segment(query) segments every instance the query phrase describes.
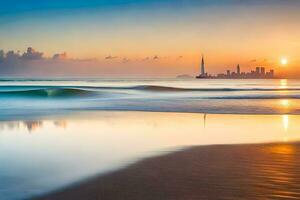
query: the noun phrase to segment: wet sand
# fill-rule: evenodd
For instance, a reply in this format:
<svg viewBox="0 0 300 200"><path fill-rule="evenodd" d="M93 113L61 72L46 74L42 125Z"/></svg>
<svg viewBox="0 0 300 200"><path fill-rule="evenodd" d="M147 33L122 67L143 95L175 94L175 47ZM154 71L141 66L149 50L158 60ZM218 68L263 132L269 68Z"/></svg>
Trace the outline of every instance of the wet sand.
<svg viewBox="0 0 300 200"><path fill-rule="evenodd" d="M63 190L61 190L37 199L60 200L75 199L128 200L171 200L214 199L300 199L300 143L273 143L275 144L223 145L199 146L193 147L166 155L145 159L134 164L128 167L112 173L97 177ZM84 163L77 163L83 166Z"/></svg>

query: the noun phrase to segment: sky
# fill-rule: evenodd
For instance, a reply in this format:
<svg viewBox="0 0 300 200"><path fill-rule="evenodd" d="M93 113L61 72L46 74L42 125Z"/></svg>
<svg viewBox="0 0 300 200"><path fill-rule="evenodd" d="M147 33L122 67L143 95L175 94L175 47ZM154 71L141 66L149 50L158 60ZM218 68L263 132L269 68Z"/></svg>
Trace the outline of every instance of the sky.
<svg viewBox="0 0 300 200"><path fill-rule="evenodd" d="M234 70L236 65L240 64L242 71L248 71L258 66L264 66L268 70L272 68L279 75L283 77L300 77L300 15L300 2L295 0L200 0L75 0L71 1L51 0L15 0L1 2L0 15L0 76L53 77L63 77L68 76L87 77L173 77L180 74L196 75L199 71L200 59L203 52L205 59L207 72L212 74L221 73L228 69ZM284 66L280 61L284 58L288 61Z"/></svg>

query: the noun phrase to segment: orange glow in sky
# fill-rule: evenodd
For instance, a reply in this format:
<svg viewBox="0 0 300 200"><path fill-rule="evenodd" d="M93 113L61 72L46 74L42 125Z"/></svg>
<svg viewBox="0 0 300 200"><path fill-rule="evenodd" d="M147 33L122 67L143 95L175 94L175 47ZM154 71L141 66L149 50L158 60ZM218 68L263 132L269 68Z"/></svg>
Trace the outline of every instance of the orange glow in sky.
<svg viewBox="0 0 300 200"><path fill-rule="evenodd" d="M281 5L273 3L256 3L252 5L234 4L225 5L221 4L212 5L188 4L175 9L173 4L158 4L142 6L133 6L125 9L117 7L107 8L83 8L72 10L49 10L41 12L25 12L9 18L0 15L0 19L7 23L0 22L1 27L0 34L2 39L1 46L4 50L19 50L23 53L29 45L43 52L45 57L50 57L54 54L64 52L72 59L89 60L98 61L86 64L75 63L73 69L78 72L85 66L84 72L89 70L91 74L114 74L121 71L123 75L173 76L184 73L194 75L198 73L201 53L204 53L208 73L214 74L223 72L227 69L233 70L238 63L243 71L248 71L258 66L275 69L276 74L284 74L288 77L299 76L300 53L300 28L299 24L300 16L298 7L288 3ZM61 65L60 72L69 71ZM110 56L115 59L105 59ZM282 57L283 54L289 57Z"/></svg>

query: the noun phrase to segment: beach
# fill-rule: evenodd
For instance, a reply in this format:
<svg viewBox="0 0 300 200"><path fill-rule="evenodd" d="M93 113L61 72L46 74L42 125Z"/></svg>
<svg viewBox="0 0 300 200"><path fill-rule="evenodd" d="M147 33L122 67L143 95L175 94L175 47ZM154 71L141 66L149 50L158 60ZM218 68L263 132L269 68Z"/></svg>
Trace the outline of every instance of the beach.
<svg viewBox="0 0 300 200"><path fill-rule="evenodd" d="M297 184L298 146L300 127L298 126L300 119L299 115L245 115L159 112L113 111L83 111L60 115L52 115L24 120L0 121L0 160L2 164L0 170L1 199L30 199L34 198L65 199L84 199L97 197L102 194L101 199L142 199L177 199L185 199L214 198L221 194L229 198L233 195L275 195L284 195L280 191L285 192L289 195L296 195L299 188Z"/></svg>
<svg viewBox="0 0 300 200"><path fill-rule="evenodd" d="M283 198L298 197L297 174L296 168L300 135L299 97L300 91L298 80L259 80L252 82L245 80L188 80L166 79L136 80L17 80L0 82L0 200L9 200L30 199L35 198L92 199L215 199L224 196L224 199L248 197L259 198Z"/></svg>
<svg viewBox="0 0 300 200"><path fill-rule="evenodd" d="M66 199L93 199L114 200L118 199L127 200L137 200L141 199L148 200L164 200L168 199L172 200L195 199L300 199L300 156L299 152L300 148L300 143L273 143L271 144L261 144L195 146L187 149L161 156L146 159L138 162L118 171L94 178L70 187L64 190L58 191L37 199L53 200Z"/></svg>

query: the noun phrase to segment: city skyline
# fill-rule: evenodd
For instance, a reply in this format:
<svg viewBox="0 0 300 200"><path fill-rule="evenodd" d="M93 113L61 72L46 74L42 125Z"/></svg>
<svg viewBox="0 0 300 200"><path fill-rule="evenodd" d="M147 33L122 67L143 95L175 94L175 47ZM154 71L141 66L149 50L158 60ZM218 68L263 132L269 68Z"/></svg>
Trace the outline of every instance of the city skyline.
<svg viewBox="0 0 300 200"><path fill-rule="evenodd" d="M196 76L197 79L261 79L280 78L275 76L275 72L274 69L270 69L269 71L266 71L265 67L255 67L255 70L252 70L248 72L242 72L239 64L237 64L236 69L236 71L232 71L229 69L226 70L226 73L210 74L206 71L205 67L205 63L203 53L202 55L200 68L200 72L199 75Z"/></svg>

